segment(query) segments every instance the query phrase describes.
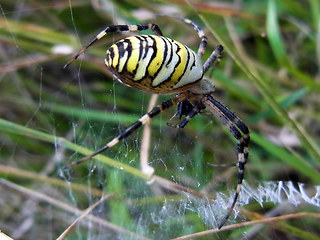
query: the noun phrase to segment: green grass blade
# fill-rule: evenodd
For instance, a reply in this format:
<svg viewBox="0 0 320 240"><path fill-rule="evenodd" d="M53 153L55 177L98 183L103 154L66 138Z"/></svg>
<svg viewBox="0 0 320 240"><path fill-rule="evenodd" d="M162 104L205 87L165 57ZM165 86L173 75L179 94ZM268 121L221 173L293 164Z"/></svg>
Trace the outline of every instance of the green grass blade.
<svg viewBox="0 0 320 240"><path fill-rule="evenodd" d="M316 171L316 169L312 167L309 163L292 154L283 148L274 144L257 134L253 132L252 131L251 136L251 137L253 141L271 154L279 159L285 163L291 166L299 172L303 174L319 184L320 182L320 173Z"/></svg>
<svg viewBox="0 0 320 240"><path fill-rule="evenodd" d="M17 134L39 140L47 142L64 147L68 149L84 155L90 155L93 151L73 143L61 137L54 136L20 125L7 121L3 119L0 119L0 131L13 134ZM118 161L112 159L100 154L93 158L103 163L122 170L143 179L147 180L150 177L139 170Z"/></svg>

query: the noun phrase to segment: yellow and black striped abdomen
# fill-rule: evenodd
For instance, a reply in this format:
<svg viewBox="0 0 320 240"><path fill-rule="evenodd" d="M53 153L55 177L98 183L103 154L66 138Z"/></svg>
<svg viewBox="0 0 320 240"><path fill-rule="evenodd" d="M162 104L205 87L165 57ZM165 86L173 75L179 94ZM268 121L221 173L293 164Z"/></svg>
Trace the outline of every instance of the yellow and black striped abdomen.
<svg viewBox="0 0 320 240"><path fill-rule="evenodd" d="M130 86L149 92L161 94L180 92L199 80L203 78L203 66L200 59L196 53L184 45L172 39L155 35L139 35L122 39L108 49L105 62L108 69L122 82Z"/></svg>

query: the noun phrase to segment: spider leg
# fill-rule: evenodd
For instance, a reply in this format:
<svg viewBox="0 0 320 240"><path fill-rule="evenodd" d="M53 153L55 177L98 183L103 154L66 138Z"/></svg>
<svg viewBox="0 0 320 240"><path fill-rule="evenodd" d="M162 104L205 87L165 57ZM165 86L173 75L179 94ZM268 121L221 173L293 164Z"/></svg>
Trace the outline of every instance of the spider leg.
<svg viewBox="0 0 320 240"><path fill-rule="evenodd" d="M189 111L183 121L182 121L178 124L167 123L168 126L175 128L184 128L188 123L191 119L192 118L198 114L201 110L205 108L201 103L198 103ZM188 103L190 104L189 101Z"/></svg>
<svg viewBox="0 0 320 240"><path fill-rule="evenodd" d="M84 52L97 41L104 37L105 36L109 33L117 32L130 31L130 32L141 31L150 29L151 30L157 35L163 36L162 35L162 33L158 25L150 23L145 23L147 24L131 25L119 25L109 26L107 27L97 35L83 48L67 63L65 64L63 68L67 67L74 61Z"/></svg>
<svg viewBox="0 0 320 240"><path fill-rule="evenodd" d="M203 66L204 70L204 73L206 73L211 66L215 61L220 59L222 57L223 51L224 50L222 45L218 45L214 50L206 61Z"/></svg>
<svg viewBox="0 0 320 240"><path fill-rule="evenodd" d="M93 153L79 160L72 162L69 164L63 167L64 168L68 168L74 165L76 165L90 159L95 156L108 149L114 146L118 143L123 139L127 137L136 130L143 125L152 118L157 115L162 111L167 109L181 101L185 100L186 99L186 95L182 93L173 98L163 102L160 104L156 106L149 112L144 115L137 121L123 131L116 137L104 146Z"/></svg>
<svg viewBox="0 0 320 240"><path fill-rule="evenodd" d="M197 54L201 59L203 55L204 55L207 44L207 37L205 35L204 31L195 23L192 20L184 18L174 17L175 18L184 22L187 24L192 25L194 29L197 33L201 41L200 42L199 48Z"/></svg>
<svg viewBox="0 0 320 240"><path fill-rule="evenodd" d="M248 127L241 121L239 117L238 117L226 107L222 104L216 100L210 95L205 95L203 99L202 98L202 103L216 116L221 120L224 125L226 125L229 130L238 141L237 145L238 153L238 181L235 195L231 206L227 214L222 222L218 228L220 229L226 222L232 213L240 192L244 175L245 165L248 159L248 147L250 139L250 135ZM242 137L241 131L244 135Z"/></svg>

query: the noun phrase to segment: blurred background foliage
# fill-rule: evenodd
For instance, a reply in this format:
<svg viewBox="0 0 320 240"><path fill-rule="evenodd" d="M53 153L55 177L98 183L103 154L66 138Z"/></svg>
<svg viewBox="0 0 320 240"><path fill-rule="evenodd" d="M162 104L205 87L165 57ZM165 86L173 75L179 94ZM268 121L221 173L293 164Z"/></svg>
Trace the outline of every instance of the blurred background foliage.
<svg viewBox="0 0 320 240"><path fill-rule="evenodd" d="M63 65L84 45L108 25L152 22L159 25L164 35L177 40L197 51L199 38L191 27L165 15L187 17L198 23L205 31L209 40L205 60L217 44L225 46L224 58L205 77L214 81L216 88L214 96L242 118L252 131L252 140L245 178L251 185L266 181L283 181L304 182L311 190L320 184L320 152L319 148L320 128L320 68L320 4L318 0L258 1L251 0L219 1L190 1L176 0L144 1L111 0L73 1L60 0L52 1L16 1L2 0L0 6L0 179L0 229L16 239L56 239L82 211L100 199L102 195L112 194L92 212L97 219L83 220L69 234L68 239L138 239L143 238L168 239L210 229L194 212L185 209L179 213L179 201L185 197L171 182L193 189L196 195L214 197L217 192L227 193L235 188L237 174L234 168L212 168L208 163L224 164L236 161L236 142L219 121L209 114L197 116L182 130L170 128L165 122L178 122L174 108L153 119L149 161L158 178L151 186L146 183L148 176L139 170L141 130L105 153L105 157L75 166L65 171L60 171L63 166L104 145L147 111L151 95L127 87L115 81L105 68L103 59L108 45L131 33L114 34L97 43L67 69L62 69ZM265 225L258 231L252 226L216 233L215 237L226 239L319 239L319 224L311 218L298 218L288 221ZM250 205L241 208L241 217L230 219L229 224L258 218L258 213L269 217L290 212L320 212L317 208L306 205L288 209L285 204L281 208L271 203L261 206L253 201ZM162 211L167 201L172 201L178 207ZM224 217L225 211L221 211L218 220ZM160 96L159 102L171 96ZM200 239L213 239L211 234ZM176 210L176 215L169 215Z"/></svg>

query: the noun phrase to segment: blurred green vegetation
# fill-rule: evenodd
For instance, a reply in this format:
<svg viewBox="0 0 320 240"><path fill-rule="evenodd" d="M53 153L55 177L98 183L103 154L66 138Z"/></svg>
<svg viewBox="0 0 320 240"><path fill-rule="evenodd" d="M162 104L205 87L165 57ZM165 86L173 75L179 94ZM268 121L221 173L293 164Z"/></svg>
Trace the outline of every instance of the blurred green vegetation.
<svg viewBox="0 0 320 240"><path fill-rule="evenodd" d="M205 30L209 40L205 60L217 44L225 46L224 58L205 76L214 81L216 88L214 96L242 118L251 130L252 141L245 177L246 182L254 184L264 181L284 181L303 182L312 189L320 183L320 110L320 4L319 0L289 1L178 1L112 0L90 1L13 1L3 0L0 5L0 171L0 229L16 239L32 239L57 238L78 215L71 209L50 205L48 201L36 196L36 191L78 209L84 209L98 200L102 193L115 193L93 212L105 220L121 228L105 227L104 222L81 222L67 239L114 239L118 233L124 239L138 239L142 236L154 239L168 239L210 229L191 211L182 212L167 219L162 216L152 216L168 201L176 202L177 210L181 199L186 198L161 182L166 179L212 197L218 192L227 193L235 188L237 176L236 169L211 168L207 163L233 163L237 158L236 142L219 121L209 114L198 115L182 130L170 128L165 122L178 122L174 107L152 120L152 135L149 161L159 179L158 184L148 185L139 165L142 129L96 159L62 171L62 167L101 147L147 111L150 95L127 87L114 80L104 66L104 57L107 47L129 33L115 34L92 46L85 54L66 69L61 68L78 50L108 25L153 22L159 25L164 35L177 40L196 50L200 39L190 26L162 14L191 18ZM320 233L317 222L307 218L301 218L265 226L255 235L256 239L317 239ZM272 204L261 207L254 202L245 208L252 213L242 212L247 220L254 219L253 213L265 214L274 210L277 206ZM255 227L247 227L219 233L215 236L224 239L239 239ZM301 205L295 208L294 212L320 212L315 207ZM6 186L4 179L34 192L28 193ZM229 224L245 220L231 217ZM171 96L160 96L159 102ZM200 239L212 239L211 234ZM39 199L36 204L29 199ZM28 219L29 227L24 226Z"/></svg>

